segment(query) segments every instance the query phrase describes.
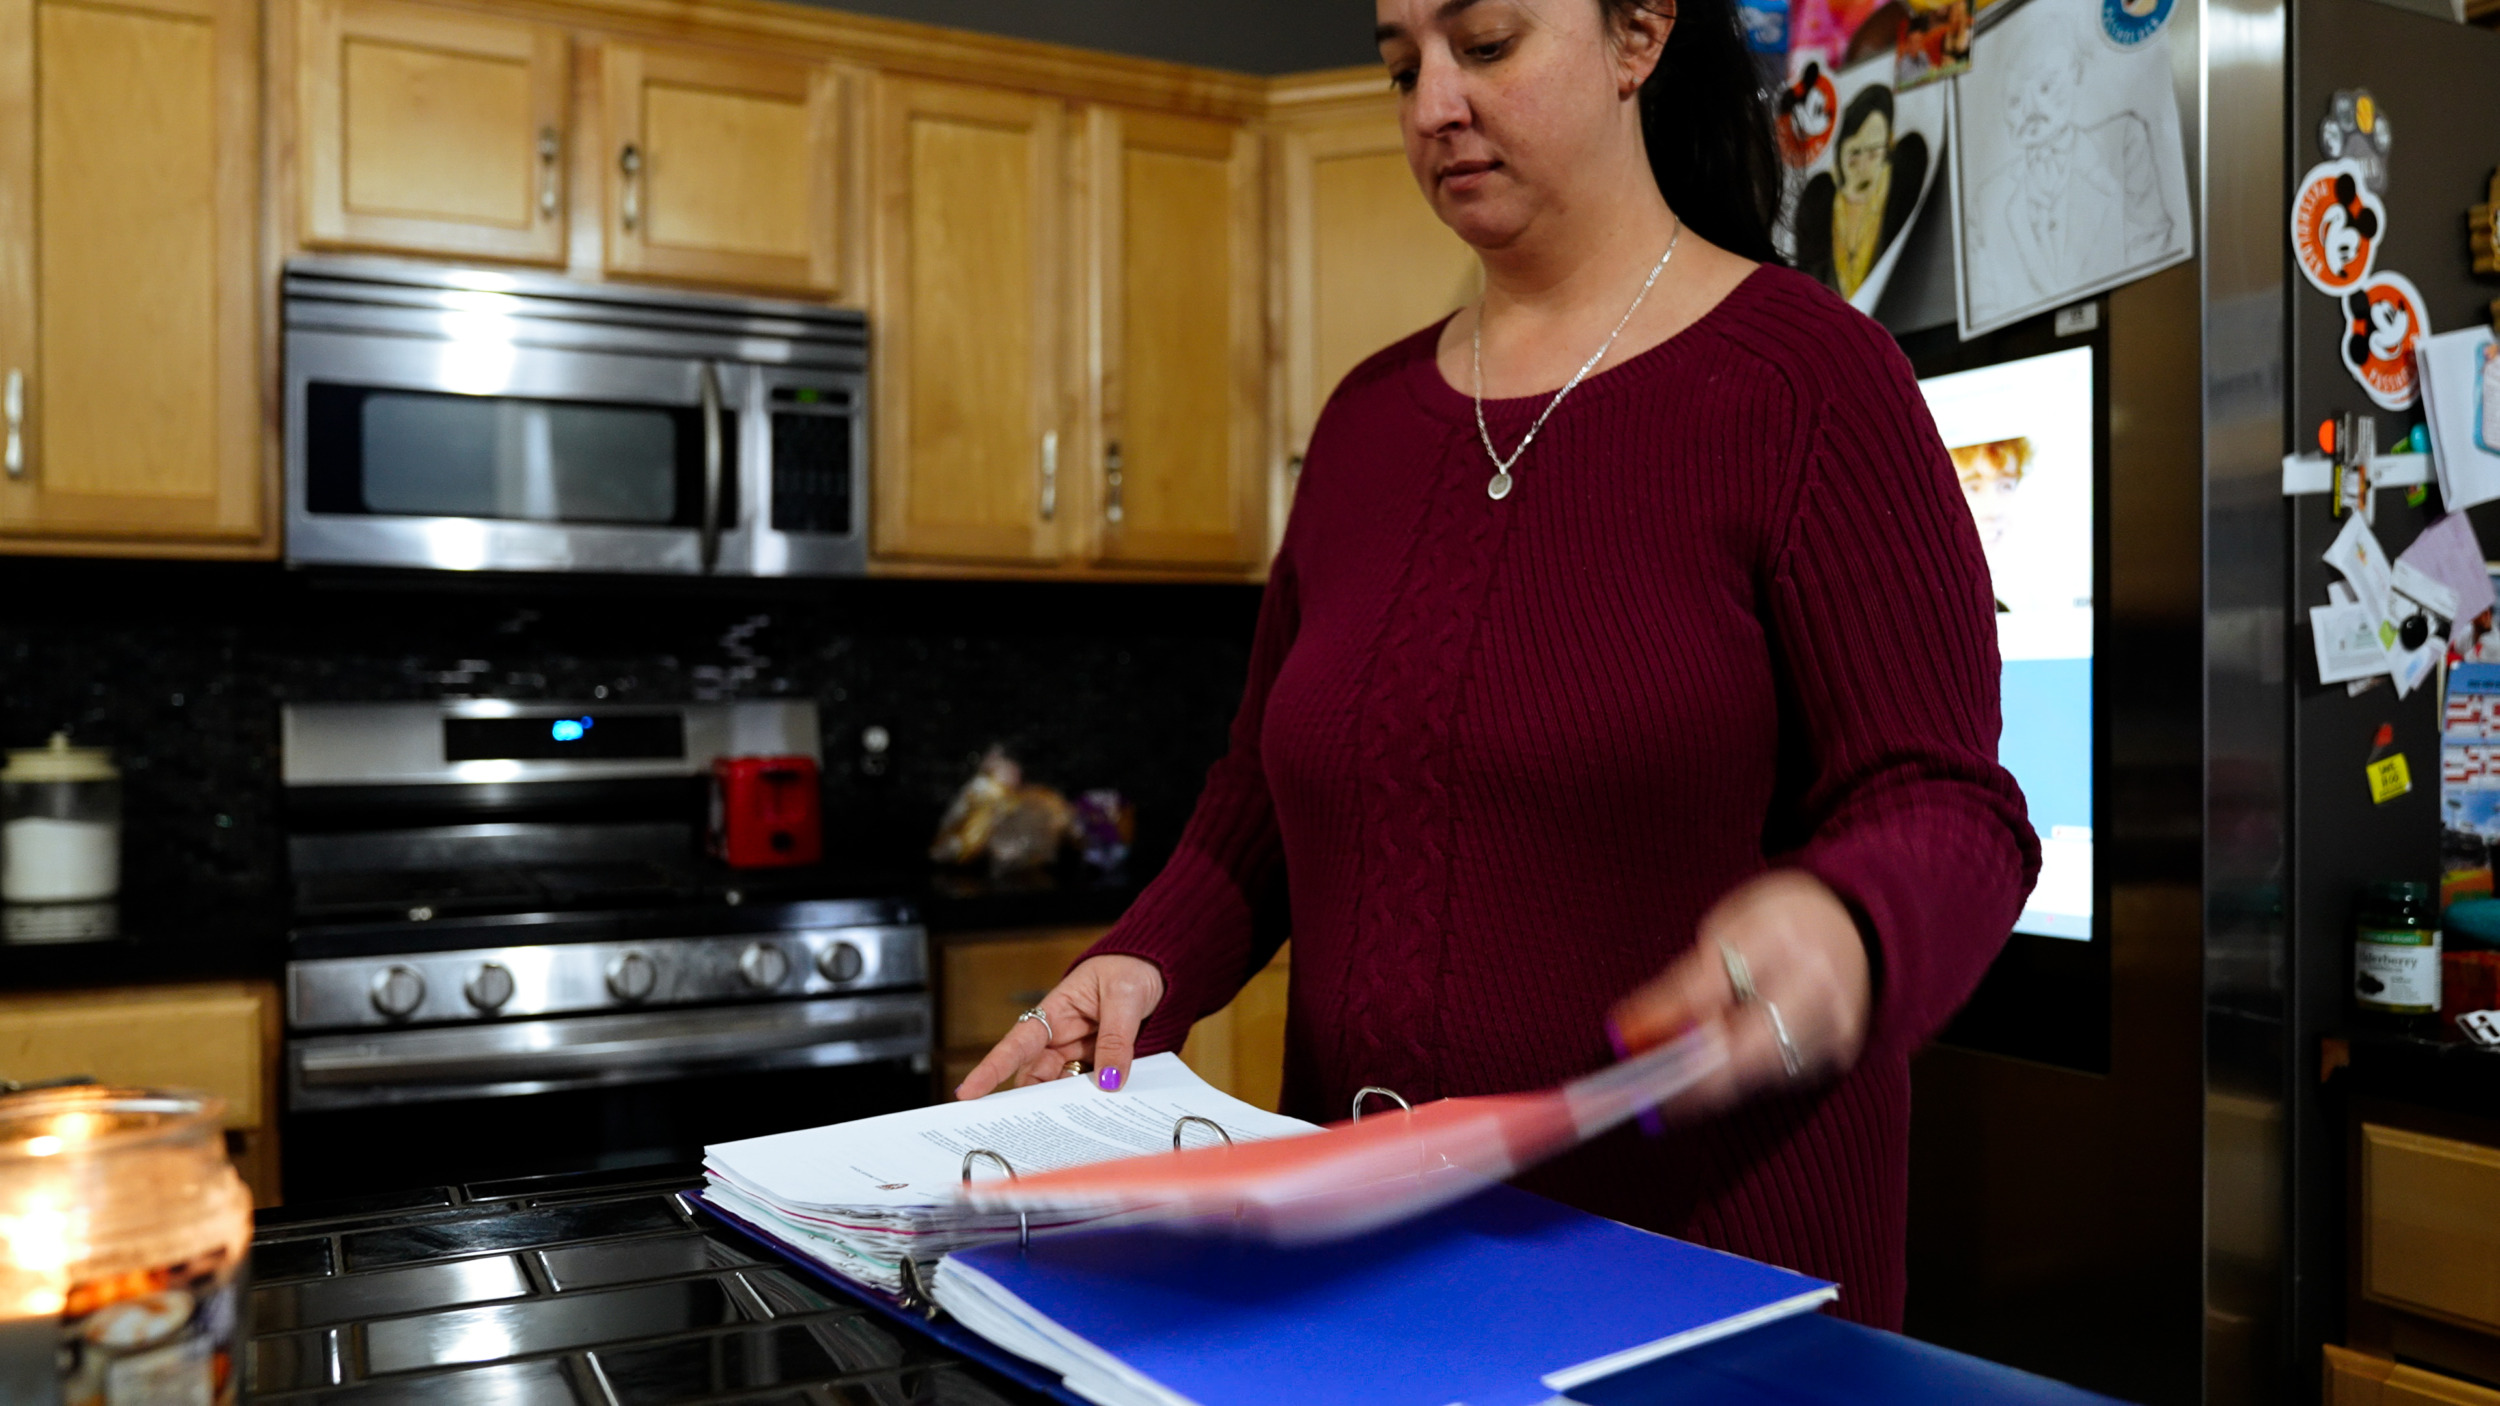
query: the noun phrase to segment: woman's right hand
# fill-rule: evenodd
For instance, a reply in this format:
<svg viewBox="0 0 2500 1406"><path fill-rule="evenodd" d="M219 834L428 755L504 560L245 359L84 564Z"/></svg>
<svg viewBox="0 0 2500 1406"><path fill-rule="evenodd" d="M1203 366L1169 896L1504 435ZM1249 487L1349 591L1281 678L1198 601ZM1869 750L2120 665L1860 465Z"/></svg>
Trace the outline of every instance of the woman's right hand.
<svg viewBox="0 0 2500 1406"><path fill-rule="evenodd" d="M1037 1006L1048 1021L1020 1020L954 1090L958 1099L977 1099L1022 1074L1029 1083L1063 1077L1069 1061L1084 1061L1100 1089L1116 1092L1127 1080L1139 1030L1165 994L1165 981L1155 964L1134 956L1111 954L1089 958L1075 966Z"/></svg>

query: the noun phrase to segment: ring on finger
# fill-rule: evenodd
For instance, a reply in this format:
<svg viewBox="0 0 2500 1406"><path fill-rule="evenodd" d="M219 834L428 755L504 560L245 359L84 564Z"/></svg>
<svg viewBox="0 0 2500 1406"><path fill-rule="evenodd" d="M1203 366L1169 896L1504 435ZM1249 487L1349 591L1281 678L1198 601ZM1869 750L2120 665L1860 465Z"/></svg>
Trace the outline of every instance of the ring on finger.
<svg viewBox="0 0 2500 1406"><path fill-rule="evenodd" d="M1786 1076L1792 1080L1800 1076L1804 1068L1802 1055L1792 1038L1776 1003L1765 1000L1760 1003L1769 1021Z"/></svg>
<svg viewBox="0 0 2500 1406"><path fill-rule="evenodd" d="M1746 960L1728 941L1721 939L1718 944L1724 967L1737 1002L1740 1006L1753 1004L1760 999Z"/></svg>
<svg viewBox="0 0 2500 1406"><path fill-rule="evenodd" d="M1047 1037L1046 1044L1056 1044L1055 1030L1047 1016L1038 1006L1021 1011L1014 1022L1019 1025L1028 1021L1037 1021L1043 1025Z"/></svg>
<svg viewBox="0 0 2500 1406"><path fill-rule="evenodd" d="M1061 1078L1081 1076L1088 1072L1088 1066L1084 1061L1071 1059L1065 1063L1061 1072Z"/></svg>

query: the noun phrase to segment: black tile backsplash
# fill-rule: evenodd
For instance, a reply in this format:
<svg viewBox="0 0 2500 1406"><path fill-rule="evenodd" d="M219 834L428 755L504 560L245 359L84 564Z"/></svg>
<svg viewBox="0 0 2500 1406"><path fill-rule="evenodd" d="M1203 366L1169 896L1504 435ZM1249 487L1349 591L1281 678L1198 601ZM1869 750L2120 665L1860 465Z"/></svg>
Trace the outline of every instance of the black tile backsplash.
<svg viewBox="0 0 2500 1406"><path fill-rule="evenodd" d="M33 746L63 727L80 743L113 747L125 774L125 911L266 900L284 877L276 713L283 702L476 696L644 701L811 697L823 717L829 856L905 864L924 850L941 809L987 745L1005 743L1035 779L1070 790L1116 786L1139 807L1138 867L1152 868L1173 844L1238 700L1258 593L1254 586L861 580L767 583L290 572L276 565L6 559L0 573L0 745ZM882 776L863 769L860 735L874 724L894 739Z"/></svg>

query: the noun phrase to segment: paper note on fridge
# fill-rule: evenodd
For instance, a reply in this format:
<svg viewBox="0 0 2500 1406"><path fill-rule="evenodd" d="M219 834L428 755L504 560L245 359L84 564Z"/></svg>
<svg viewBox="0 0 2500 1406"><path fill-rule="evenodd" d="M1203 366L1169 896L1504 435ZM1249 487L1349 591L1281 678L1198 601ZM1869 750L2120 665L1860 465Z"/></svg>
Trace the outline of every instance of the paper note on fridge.
<svg viewBox="0 0 2500 1406"><path fill-rule="evenodd" d="M2452 512L2500 498L2500 352L2490 327L2478 326L2429 337L2417 346L2415 356L2443 505Z"/></svg>
<svg viewBox="0 0 2500 1406"><path fill-rule="evenodd" d="M2363 517L2356 513L2345 518L2345 526L2323 556L2323 560L2342 574L2352 587L2361 605L2379 619L2391 619L2396 613L2392 596L2395 590L2389 560Z"/></svg>
<svg viewBox="0 0 2500 1406"><path fill-rule="evenodd" d="M2334 603L2312 607L2311 620L2321 683L2344 682L2389 672L2391 662L2381 636L2382 620L2367 605Z"/></svg>

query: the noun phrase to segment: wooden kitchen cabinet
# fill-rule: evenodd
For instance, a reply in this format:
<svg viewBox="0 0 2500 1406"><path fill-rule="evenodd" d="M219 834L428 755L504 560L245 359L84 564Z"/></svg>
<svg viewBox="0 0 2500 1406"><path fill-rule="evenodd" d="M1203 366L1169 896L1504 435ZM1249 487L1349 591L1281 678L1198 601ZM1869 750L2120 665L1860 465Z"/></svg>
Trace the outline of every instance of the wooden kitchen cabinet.
<svg viewBox="0 0 2500 1406"><path fill-rule="evenodd" d="M1264 249L1256 141L1241 124L1096 107L1087 111L1089 260L1084 279L1085 317L1093 342L1093 423L1084 445L1094 467L1095 561L1128 565L1249 569L1266 556L1266 489L1262 451Z"/></svg>
<svg viewBox="0 0 2500 1406"><path fill-rule="evenodd" d="M1281 1098L1287 1002L1290 980L1290 947L1288 943L1263 970L1251 978L1228 1006L1196 1023L1182 1051L1183 1060L1211 1084L1255 1107L1275 1111Z"/></svg>
<svg viewBox="0 0 2500 1406"><path fill-rule="evenodd" d="M842 142L844 77L832 67L669 45L621 43L603 44L606 271L627 276L769 288L829 299L843 295L843 178L848 167Z"/></svg>
<svg viewBox="0 0 2500 1406"><path fill-rule="evenodd" d="M168 542L254 547L264 529L255 218L259 166L257 8L250 0L0 0L0 434L0 543L38 551L78 538L108 551L146 551Z"/></svg>
<svg viewBox="0 0 2500 1406"><path fill-rule="evenodd" d="M224 1122L236 1162L260 1206L279 1200L277 1145L277 1076L280 1023L277 989L267 982L224 982L161 987L0 996L0 1077L26 1084L83 1076L106 1084L181 1089L210 1094L224 1101Z"/></svg>
<svg viewBox="0 0 2500 1406"><path fill-rule="evenodd" d="M568 201L564 187L570 40L561 27L398 0L301 0L297 12L297 140L304 243L312 247L367 249L555 265L565 261Z"/></svg>
<svg viewBox="0 0 2500 1406"><path fill-rule="evenodd" d="M875 463L874 550L883 559L1042 566L1060 559L1063 523L1075 511L1061 368L1067 360L1065 195L1068 160L1065 105L1056 99L950 83L891 79L880 82L875 114L876 190L877 451Z"/></svg>
<svg viewBox="0 0 2500 1406"><path fill-rule="evenodd" d="M2327 1345L2325 1351L2325 1406L2500 1406L2500 1391L2395 1361Z"/></svg>
<svg viewBox="0 0 2500 1406"><path fill-rule="evenodd" d="M1404 154L1397 103L1375 67L1280 80L1273 96L1274 238L1282 287L1277 409L1289 491L1319 413L1342 378L1366 357L1473 300L1481 289L1481 270L1473 251L1442 223L1416 186Z"/></svg>

